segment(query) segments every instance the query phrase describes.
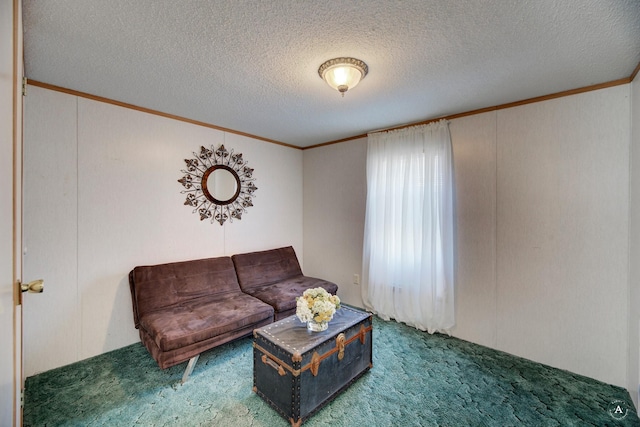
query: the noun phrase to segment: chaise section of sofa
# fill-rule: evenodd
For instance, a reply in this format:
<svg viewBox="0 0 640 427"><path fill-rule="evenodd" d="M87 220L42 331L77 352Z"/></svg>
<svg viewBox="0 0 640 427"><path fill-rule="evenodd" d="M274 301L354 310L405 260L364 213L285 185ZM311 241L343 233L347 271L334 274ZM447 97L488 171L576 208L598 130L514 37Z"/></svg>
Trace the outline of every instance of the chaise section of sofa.
<svg viewBox="0 0 640 427"><path fill-rule="evenodd" d="M233 255L232 258L240 286L243 291L267 303L275 309L274 319L279 320L294 314L296 310L296 297L301 296L306 289L321 287L333 294L337 294L338 286L334 283L321 279L302 275L302 271L293 247L289 246L276 249Z"/></svg>
<svg viewBox="0 0 640 427"><path fill-rule="evenodd" d="M274 310L270 305L243 292L239 285L233 263L229 256L148 266L136 266L129 274L130 288L132 297L135 327L139 330L141 340L162 370L191 359L183 380L185 380L201 352L252 333L253 329L271 323L274 318Z"/></svg>

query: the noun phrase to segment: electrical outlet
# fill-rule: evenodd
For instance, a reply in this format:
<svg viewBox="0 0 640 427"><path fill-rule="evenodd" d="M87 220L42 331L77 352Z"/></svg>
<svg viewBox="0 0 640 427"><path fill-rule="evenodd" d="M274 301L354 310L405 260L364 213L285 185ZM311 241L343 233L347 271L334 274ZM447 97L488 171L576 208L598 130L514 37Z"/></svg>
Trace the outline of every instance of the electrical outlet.
<svg viewBox="0 0 640 427"><path fill-rule="evenodd" d="M358 285L360 285L360 278L359 274L354 274L353 277L353 284Z"/></svg>

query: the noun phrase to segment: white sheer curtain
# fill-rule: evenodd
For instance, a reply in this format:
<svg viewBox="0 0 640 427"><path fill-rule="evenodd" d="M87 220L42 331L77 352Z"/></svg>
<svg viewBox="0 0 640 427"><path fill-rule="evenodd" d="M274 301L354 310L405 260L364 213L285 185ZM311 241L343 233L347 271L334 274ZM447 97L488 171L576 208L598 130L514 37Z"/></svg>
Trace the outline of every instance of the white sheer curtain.
<svg viewBox="0 0 640 427"><path fill-rule="evenodd" d="M368 135L367 170L367 193L363 263L362 297L366 307L387 321L391 318L431 333L438 331L447 332L454 324L454 194L452 150L448 121L442 120L435 123Z"/></svg>

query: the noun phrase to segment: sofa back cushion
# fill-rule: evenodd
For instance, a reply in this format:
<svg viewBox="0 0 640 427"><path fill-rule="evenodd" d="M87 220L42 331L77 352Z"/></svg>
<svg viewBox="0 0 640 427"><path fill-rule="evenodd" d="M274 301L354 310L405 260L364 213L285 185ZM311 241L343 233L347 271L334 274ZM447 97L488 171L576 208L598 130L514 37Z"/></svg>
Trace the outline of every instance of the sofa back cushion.
<svg viewBox="0 0 640 427"><path fill-rule="evenodd" d="M177 304L189 300L202 297L241 291L237 279L233 263L230 257L218 257L205 259L170 263L150 266L138 266L131 271L129 278L133 304L135 326L139 327L139 318L152 311Z"/></svg>
<svg viewBox="0 0 640 427"><path fill-rule="evenodd" d="M303 275L293 247L289 246L276 249L233 255L232 258L236 271L240 286L243 290L247 290L265 285L271 284L296 276Z"/></svg>

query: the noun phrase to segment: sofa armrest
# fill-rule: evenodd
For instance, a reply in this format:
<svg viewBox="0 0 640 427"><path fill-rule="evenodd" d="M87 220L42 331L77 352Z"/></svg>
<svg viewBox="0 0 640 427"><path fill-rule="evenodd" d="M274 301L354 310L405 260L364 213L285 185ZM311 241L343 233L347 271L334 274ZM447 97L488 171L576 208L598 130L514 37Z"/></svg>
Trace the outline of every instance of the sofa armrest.
<svg viewBox="0 0 640 427"><path fill-rule="evenodd" d="M132 301L133 314L134 320L135 329L139 329L139 318L137 300L136 296L134 278L133 274L133 270L128 275L129 279L129 283Z"/></svg>

